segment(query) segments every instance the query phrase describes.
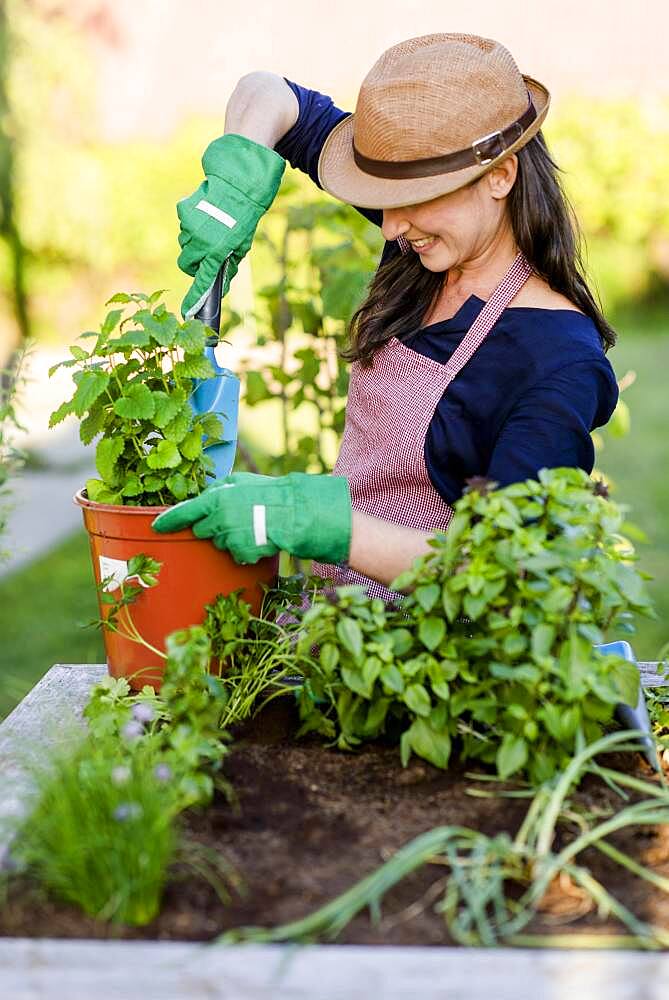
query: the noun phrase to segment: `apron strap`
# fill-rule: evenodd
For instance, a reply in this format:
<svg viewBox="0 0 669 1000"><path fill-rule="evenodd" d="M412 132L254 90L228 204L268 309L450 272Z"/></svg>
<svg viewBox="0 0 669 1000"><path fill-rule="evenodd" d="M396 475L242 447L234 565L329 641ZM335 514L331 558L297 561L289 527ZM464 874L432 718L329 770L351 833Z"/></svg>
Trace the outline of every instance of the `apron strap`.
<svg viewBox="0 0 669 1000"><path fill-rule="evenodd" d="M526 282L532 273L532 268L522 253L519 253L509 269L482 309L478 316L445 366L448 377L447 386L469 361L504 311Z"/></svg>

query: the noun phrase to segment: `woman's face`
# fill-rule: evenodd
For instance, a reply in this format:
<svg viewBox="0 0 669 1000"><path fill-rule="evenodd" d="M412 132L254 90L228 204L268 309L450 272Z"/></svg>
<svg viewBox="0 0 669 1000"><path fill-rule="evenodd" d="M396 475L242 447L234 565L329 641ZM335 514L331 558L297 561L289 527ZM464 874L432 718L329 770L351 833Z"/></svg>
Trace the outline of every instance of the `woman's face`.
<svg viewBox="0 0 669 1000"><path fill-rule="evenodd" d="M485 259L490 255L510 228L506 207L506 199L516 177L517 161L515 156L510 156L498 166L468 186L429 201L403 207L383 210L382 232L386 240L392 240L403 234L420 257L424 268L434 272L443 272Z"/></svg>

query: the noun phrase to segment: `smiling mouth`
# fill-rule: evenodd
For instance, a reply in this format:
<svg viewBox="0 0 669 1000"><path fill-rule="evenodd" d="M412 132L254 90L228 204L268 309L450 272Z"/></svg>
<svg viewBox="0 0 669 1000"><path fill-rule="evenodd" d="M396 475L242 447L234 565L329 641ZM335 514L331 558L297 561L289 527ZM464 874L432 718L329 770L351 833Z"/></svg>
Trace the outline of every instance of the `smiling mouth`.
<svg viewBox="0 0 669 1000"><path fill-rule="evenodd" d="M438 237L434 236L429 236L431 237L422 238L418 240L411 240L409 241L412 247L416 252L420 252L429 248L438 242Z"/></svg>

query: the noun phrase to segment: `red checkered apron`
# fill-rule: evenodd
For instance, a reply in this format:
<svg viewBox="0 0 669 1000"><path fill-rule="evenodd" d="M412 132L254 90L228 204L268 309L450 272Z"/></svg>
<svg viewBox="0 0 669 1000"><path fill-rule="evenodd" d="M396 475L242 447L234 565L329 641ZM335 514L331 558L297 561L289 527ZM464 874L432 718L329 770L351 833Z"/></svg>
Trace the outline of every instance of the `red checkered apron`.
<svg viewBox="0 0 669 1000"><path fill-rule="evenodd" d="M374 354L372 367L363 368L357 361L352 366L344 434L334 473L348 477L353 508L392 523L431 532L446 529L454 512L431 484L424 456L425 439L436 407L453 380L468 362L533 271L524 256L520 253L447 363L442 364L419 354L393 337ZM396 602L402 596L375 581L354 571L345 565L314 563L313 573L333 580L335 585L363 584L370 596Z"/></svg>

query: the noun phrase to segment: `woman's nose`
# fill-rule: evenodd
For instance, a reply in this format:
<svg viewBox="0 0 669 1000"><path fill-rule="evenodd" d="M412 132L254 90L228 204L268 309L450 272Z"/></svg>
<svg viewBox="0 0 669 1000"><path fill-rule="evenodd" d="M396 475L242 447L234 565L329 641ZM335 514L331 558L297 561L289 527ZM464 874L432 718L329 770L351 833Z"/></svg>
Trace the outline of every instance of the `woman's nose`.
<svg viewBox="0 0 669 1000"><path fill-rule="evenodd" d="M396 240L398 236L406 234L410 228L410 224L402 210L403 209L384 209L381 229L385 240Z"/></svg>

